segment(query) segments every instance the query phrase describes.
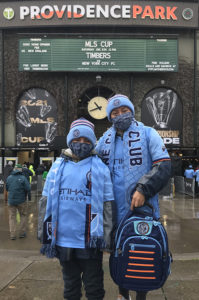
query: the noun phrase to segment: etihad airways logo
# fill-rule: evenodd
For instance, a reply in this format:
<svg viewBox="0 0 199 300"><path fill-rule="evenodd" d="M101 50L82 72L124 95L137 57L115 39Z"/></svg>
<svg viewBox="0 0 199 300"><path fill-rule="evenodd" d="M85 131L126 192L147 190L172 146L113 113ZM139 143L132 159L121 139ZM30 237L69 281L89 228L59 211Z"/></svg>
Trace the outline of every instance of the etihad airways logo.
<svg viewBox="0 0 199 300"><path fill-rule="evenodd" d="M178 20L176 14L178 7L176 6L166 6L156 5L153 7L150 5L100 5L99 4L95 5L90 4L85 6L79 5L63 5L59 7L58 5L45 5L41 7L37 6L20 6L20 19L23 20L29 18L33 20L47 19L51 19L55 17L58 19L65 19L63 18L72 19L78 19L82 18L93 19L107 18L120 19L129 19L131 18L136 19L141 18L139 19L174 20Z"/></svg>

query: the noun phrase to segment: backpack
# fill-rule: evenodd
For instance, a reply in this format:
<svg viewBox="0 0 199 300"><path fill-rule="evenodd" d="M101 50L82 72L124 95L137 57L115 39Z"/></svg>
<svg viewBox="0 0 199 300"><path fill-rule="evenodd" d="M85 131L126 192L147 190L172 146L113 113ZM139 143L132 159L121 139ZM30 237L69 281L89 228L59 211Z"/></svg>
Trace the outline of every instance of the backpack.
<svg viewBox="0 0 199 300"><path fill-rule="evenodd" d="M168 240L166 231L163 225L152 217L144 215L143 212L136 208L137 213L129 211L119 224L115 236L114 249L110 256L109 264L111 277L117 285L128 290L139 291L149 291L162 287L170 273L170 266L172 259L168 246Z"/></svg>

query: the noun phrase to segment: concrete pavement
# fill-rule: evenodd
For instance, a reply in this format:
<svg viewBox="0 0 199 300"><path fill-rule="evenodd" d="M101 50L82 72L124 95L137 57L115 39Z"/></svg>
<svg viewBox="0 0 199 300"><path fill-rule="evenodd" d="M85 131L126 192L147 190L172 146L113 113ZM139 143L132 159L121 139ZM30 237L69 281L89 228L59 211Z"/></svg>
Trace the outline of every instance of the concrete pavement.
<svg viewBox="0 0 199 300"><path fill-rule="evenodd" d="M7 206L5 206L0 196L0 300L63 300L63 286L61 269L56 259L50 260L39 254L40 244L36 237L37 215L37 194L32 196L32 202L29 203L28 224L27 238L13 241L9 240L8 219L8 215ZM149 293L146 300L199 300L199 203L199 199L181 195L177 195L174 199L162 198L160 200L162 220L167 230L170 244L170 249L173 254L174 261L172 265L172 273L163 288ZM115 300L117 296L117 289L110 277L108 267L108 254L104 254L105 289L106 291L105 300ZM135 293L131 291L132 300L135 300ZM81 297L84 300L87 298Z"/></svg>

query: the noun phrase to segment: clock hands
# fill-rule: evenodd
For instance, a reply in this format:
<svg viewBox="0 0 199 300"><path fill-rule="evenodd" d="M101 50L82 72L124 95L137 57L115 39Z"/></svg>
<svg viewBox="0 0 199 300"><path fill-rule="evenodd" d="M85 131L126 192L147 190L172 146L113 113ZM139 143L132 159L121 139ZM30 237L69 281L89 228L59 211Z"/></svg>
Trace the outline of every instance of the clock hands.
<svg viewBox="0 0 199 300"><path fill-rule="evenodd" d="M101 110L102 108L102 106L100 106L95 102L94 102L97 107L93 109L90 110L90 112L95 110L99 110L97 109Z"/></svg>
<svg viewBox="0 0 199 300"><path fill-rule="evenodd" d="M88 113L92 118L100 120L100 119L104 119L106 116L106 111L107 101L104 97L98 96L91 98L88 102L87 111Z"/></svg>
<svg viewBox="0 0 199 300"><path fill-rule="evenodd" d="M90 112L96 110L100 109L101 111L102 106L101 108L101 105L99 109L98 107L90 110Z"/></svg>
<svg viewBox="0 0 199 300"><path fill-rule="evenodd" d="M94 102L98 109L101 110L102 108L102 106L97 106L99 105L95 102Z"/></svg>

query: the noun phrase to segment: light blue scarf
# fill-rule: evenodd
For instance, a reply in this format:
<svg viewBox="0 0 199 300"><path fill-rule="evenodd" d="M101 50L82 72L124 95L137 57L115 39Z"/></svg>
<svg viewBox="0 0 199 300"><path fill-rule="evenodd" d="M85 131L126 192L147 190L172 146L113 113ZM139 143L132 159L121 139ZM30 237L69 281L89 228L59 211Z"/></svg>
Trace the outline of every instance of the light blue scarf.
<svg viewBox="0 0 199 300"><path fill-rule="evenodd" d="M91 175L91 212L87 221L90 227L90 238L87 247L90 248L105 248L106 246L103 236L103 204L104 182L104 173L105 165L99 157L95 155L96 156L92 156ZM46 255L47 257L51 258L56 256L56 251L55 247L56 243L56 235L58 215L59 197L59 193L61 180L61 176L63 172L64 166L67 161L63 158L58 158L54 163L51 168L48 174L44 189L47 189L48 196L47 197L48 201L47 202L46 214L44 220L44 225L46 220L51 216L51 222L49 222L46 228L47 232L45 235L47 238L47 240L43 242L43 245L41 249L41 253ZM49 226L50 228L51 234L49 234Z"/></svg>
<svg viewBox="0 0 199 300"><path fill-rule="evenodd" d="M151 168L151 157L149 156L147 138L146 134L145 127L141 122L133 121L129 128L124 132L123 137L123 151L124 165L125 187L125 198L126 208L128 211L131 201L131 195L135 189L136 185L140 178L148 172ZM107 164L110 170L111 174L113 174L113 168L115 156L115 145L116 131L113 125L109 130L108 129L96 145L96 151L103 157L103 161Z"/></svg>

